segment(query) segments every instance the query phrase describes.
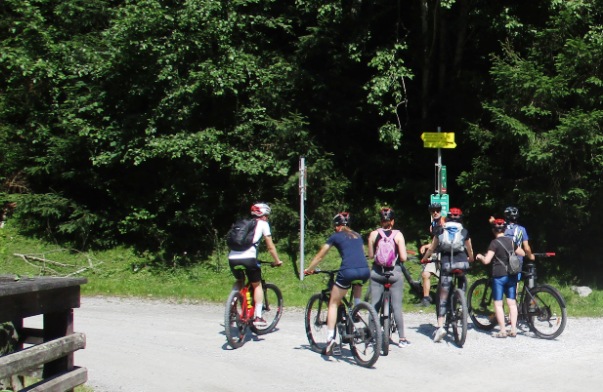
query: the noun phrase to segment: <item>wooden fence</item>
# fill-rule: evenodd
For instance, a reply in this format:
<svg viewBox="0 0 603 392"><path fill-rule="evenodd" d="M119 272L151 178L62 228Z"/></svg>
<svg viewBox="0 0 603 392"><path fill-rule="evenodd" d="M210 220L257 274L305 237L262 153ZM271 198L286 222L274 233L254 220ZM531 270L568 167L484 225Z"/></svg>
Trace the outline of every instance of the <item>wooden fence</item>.
<svg viewBox="0 0 603 392"><path fill-rule="evenodd" d="M41 380L35 384L25 387L19 391L45 391L60 392L69 391L87 381L87 369L74 366L73 352L85 348L86 341L84 333L76 333L73 329L73 309L80 307L80 286L88 281L84 278L60 278L44 277L19 279L9 276L1 276L0 281L0 322L12 322L19 337L17 351L0 357L0 379L26 373L33 369L42 367ZM43 325L42 329L25 328L22 320L36 315L43 315ZM23 345L31 345L25 349Z"/></svg>

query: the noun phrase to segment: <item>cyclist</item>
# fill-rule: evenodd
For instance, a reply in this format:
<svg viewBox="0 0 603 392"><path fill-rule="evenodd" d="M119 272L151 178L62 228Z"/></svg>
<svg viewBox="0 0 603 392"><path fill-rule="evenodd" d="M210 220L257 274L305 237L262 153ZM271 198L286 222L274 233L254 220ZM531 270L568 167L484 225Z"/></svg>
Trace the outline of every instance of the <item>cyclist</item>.
<svg viewBox="0 0 603 392"><path fill-rule="evenodd" d="M420 303L420 306L429 306L431 303L430 289L431 285L431 277L435 275L439 277L439 265L437 262L423 264L423 270L421 275L423 291L423 297ZM441 228L445 222L445 221L441 214L442 207L440 203L432 203L427 206L431 216L431 221L429 229L430 235L433 242L433 237L439 235ZM420 249L420 254L423 255L432 243L428 244L424 244Z"/></svg>
<svg viewBox="0 0 603 392"><path fill-rule="evenodd" d="M333 349L335 342L334 338L338 307L352 285L351 281L360 280L364 283L370 278L370 272L364 250L364 246L362 238L358 233L350 229L349 225L350 217L349 212L340 212L333 219L334 233L329 237L303 273L307 275L313 273L314 269L321 261L332 246L336 247L342 259L341 265L331 292L327 316L327 344L323 352L326 355L332 355ZM360 301L362 290L362 285L354 285L353 290L354 300L356 304Z"/></svg>
<svg viewBox="0 0 603 392"><path fill-rule="evenodd" d="M263 291L261 283L261 270L257 258L259 243L263 236L268 250L274 261L272 266L281 266L282 262L279 258L277 251L272 239L268 216L271 212L271 208L266 203L257 203L251 206L251 214L257 221L253 238L253 245L246 250L240 251L231 250L228 256L230 268L236 280L234 288L238 290L244 286L245 282L245 274L251 283L254 290L253 295L255 306L255 312L253 324L258 327L265 327L267 324L262 316L263 306ZM234 267L242 265L245 266L245 271L233 268Z"/></svg>
<svg viewBox="0 0 603 392"><path fill-rule="evenodd" d="M474 261L473 251L470 237L467 229L462 227L462 211L458 208L451 208L447 217L444 225L440 231L440 235L449 235L445 232L450 227L455 227L461 234L463 246L463 250L456 253L444 251L440 252L441 259L440 280L438 287L439 305L437 311L437 329L434 335L434 342L438 342L442 340L447 333L443 326L445 318L447 304L449 291L452 283L452 275L451 273L453 269L461 269L465 270L469 268L469 263ZM428 263L430 257L434 252L439 251L439 235L435 235L431 244L421 259L422 264Z"/></svg>
<svg viewBox="0 0 603 392"><path fill-rule="evenodd" d="M512 238L516 247L521 246L529 260L534 261L535 257L532 252L529 242L529 238L526 230L523 226L518 224L517 222L519 215L518 207L508 206L504 211L505 220L507 225L504 234L507 237ZM519 257L522 266L523 268L523 257ZM517 277L521 280L521 272Z"/></svg>
<svg viewBox="0 0 603 392"><path fill-rule="evenodd" d="M500 330L494 337L505 338L508 336L515 337L517 333L516 329L518 313L516 298L517 289L518 275L508 275L506 267L507 261L509 257L509 249L515 249L515 253L519 256L524 256L525 253L521 246L516 246L511 239L505 236L506 224L505 219L498 219L490 220L492 229L495 239L491 241L485 256L481 254L476 255L476 260L480 261L484 264L490 264L492 261L492 275L493 279L492 288L492 297L494 302L495 314ZM506 300L509 311L509 315L511 326L511 330L507 335L505 324L505 317L503 307L503 293L506 297Z"/></svg>
<svg viewBox="0 0 603 392"><path fill-rule="evenodd" d="M397 259L392 267L383 267L374 262L370 275L371 278L370 289L372 305L378 310L380 306L380 301L384 291L384 285L387 281L385 276L385 272L393 272L394 275L388 279L392 284L390 289L393 314L398 330L399 341L398 345L401 349L411 343L406 339L404 329L402 307L404 281L400 264L406 261L407 254L404 236L401 231L393 231L393 227L395 222L395 212L390 208L384 207L379 212L381 227L384 233L387 237L394 236L394 240L396 247L396 255ZM369 234L368 241L368 258L373 260L378 245L382 238L379 230L374 230Z"/></svg>

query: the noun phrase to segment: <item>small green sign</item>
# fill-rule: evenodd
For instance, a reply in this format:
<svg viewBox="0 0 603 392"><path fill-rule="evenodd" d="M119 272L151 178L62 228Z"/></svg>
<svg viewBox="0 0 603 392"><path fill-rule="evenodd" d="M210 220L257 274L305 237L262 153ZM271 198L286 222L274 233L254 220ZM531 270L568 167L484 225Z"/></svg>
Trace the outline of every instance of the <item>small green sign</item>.
<svg viewBox="0 0 603 392"><path fill-rule="evenodd" d="M441 204L442 208L442 216L447 216L450 207L449 202L449 195L447 194L442 194L440 195L436 194L432 194L431 197L431 203L437 203Z"/></svg>

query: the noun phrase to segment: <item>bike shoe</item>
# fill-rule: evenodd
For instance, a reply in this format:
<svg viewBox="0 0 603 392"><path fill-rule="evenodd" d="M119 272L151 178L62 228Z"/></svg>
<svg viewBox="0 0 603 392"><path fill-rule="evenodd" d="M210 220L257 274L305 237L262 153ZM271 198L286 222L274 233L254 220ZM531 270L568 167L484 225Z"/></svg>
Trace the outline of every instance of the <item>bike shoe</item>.
<svg viewBox="0 0 603 392"><path fill-rule="evenodd" d="M267 323L263 318L257 317L253 320L253 324L255 327L262 328L267 327L268 324Z"/></svg>
<svg viewBox="0 0 603 392"><path fill-rule="evenodd" d="M437 329L434 335L433 341L437 343L438 342L439 342L445 337L447 333L445 329L442 327L441 327Z"/></svg>
<svg viewBox="0 0 603 392"><path fill-rule="evenodd" d="M336 343L335 339L328 341L326 348L323 348L322 354L328 356L333 356L333 355L337 356L341 355L340 347Z"/></svg>
<svg viewBox="0 0 603 392"><path fill-rule="evenodd" d="M424 297L421 301L419 305L423 307L427 307L431 305L431 301L430 297Z"/></svg>
<svg viewBox="0 0 603 392"><path fill-rule="evenodd" d="M408 346L412 343L406 339L399 340L398 347L403 348Z"/></svg>

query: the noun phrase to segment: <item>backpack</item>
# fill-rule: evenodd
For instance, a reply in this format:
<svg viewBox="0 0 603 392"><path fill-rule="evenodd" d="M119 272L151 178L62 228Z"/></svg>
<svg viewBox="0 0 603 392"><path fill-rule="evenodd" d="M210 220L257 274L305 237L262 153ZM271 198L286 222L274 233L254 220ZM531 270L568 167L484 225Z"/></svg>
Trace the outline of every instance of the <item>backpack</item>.
<svg viewBox="0 0 603 392"><path fill-rule="evenodd" d="M227 234L226 243L231 250L242 251L249 249L253 244L253 239L257 223L257 219L240 219L235 222Z"/></svg>
<svg viewBox="0 0 603 392"><path fill-rule="evenodd" d="M519 225L513 223L509 225L508 224L503 236L507 237L512 238L514 245L517 247L521 246L521 245L523 241L523 232L519 229Z"/></svg>
<svg viewBox="0 0 603 392"><path fill-rule="evenodd" d="M399 231L393 229L389 237L385 234L384 230L380 228L378 232L382 239L377 243L374 259L376 264L382 267L390 268L394 266L397 259L396 244L394 238Z"/></svg>
<svg viewBox="0 0 603 392"><path fill-rule="evenodd" d="M505 266L508 274L511 275L515 275L521 272L521 266L519 258L515 253L513 249L509 252L503 243L497 239L497 242L502 245L504 249L508 254L508 260Z"/></svg>
<svg viewBox="0 0 603 392"><path fill-rule="evenodd" d="M461 223L457 222L446 222L442 227L442 232L438 235L439 251L444 252L459 253L464 251L465 249L464 243L465 241L463 234L463 227Z"/></svg>

